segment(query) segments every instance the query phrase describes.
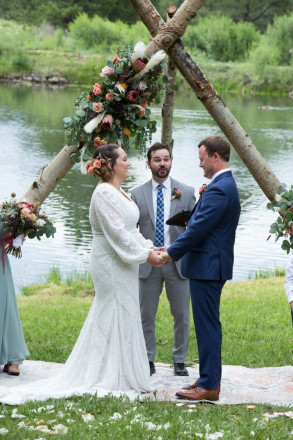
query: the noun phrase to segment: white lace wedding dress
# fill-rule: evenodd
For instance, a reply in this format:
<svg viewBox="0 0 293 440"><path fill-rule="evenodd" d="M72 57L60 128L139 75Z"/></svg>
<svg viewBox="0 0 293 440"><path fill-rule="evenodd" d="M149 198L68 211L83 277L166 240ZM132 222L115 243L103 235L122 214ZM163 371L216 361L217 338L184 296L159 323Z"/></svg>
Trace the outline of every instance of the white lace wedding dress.
<svg viewBox="0 0 293 440"><path fill-rule="evenodd" d="M0 387L0 402L8 404L19 404L29 400L42 400L79 395L86 393L96 394L101 397L110 393L116 396L124 394L135 398L139 393L150 391L150 379L149 366L142 328L139 304L138 264L146 261L152 245L151 240L145 240L136 227L139 215L139 210L134 202L110 184L99 183L93 194L90 207L90 220L93 232L93 244L90 257L90 271L95 287L95 298L77 341L61 372L50 378L15 387Z"/></svg>

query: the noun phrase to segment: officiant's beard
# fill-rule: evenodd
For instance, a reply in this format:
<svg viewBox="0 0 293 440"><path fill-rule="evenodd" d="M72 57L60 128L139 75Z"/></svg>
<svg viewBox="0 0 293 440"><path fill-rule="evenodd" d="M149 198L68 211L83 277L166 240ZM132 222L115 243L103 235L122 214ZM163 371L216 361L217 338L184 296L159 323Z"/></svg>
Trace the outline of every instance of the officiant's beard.
<svg viewBox="0 0 293 440"><path fill-rule="evenodd" d="M163 178L167 178L170 172L171 166L170 168L162 167L158 169L154 169L151 165L150 167L151 171L153 176L157 177L161 179Z"/></svg>

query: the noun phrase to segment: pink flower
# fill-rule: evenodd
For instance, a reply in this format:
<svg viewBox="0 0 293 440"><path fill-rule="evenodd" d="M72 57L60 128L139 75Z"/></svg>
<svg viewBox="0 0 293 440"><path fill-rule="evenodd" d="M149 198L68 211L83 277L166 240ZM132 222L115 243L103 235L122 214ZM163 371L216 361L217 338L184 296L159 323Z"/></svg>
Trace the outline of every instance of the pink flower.
<svg viewBox="0 0 293 440"><path fill-rule="evenodd" d="M27 208L23 208L21 211L21 215L25 217L29 215L30 214L30 210Z"/></svg>
<svg viewBox="0 0 293 440"><path fill-rule="evenodd" d="M90 100L91 100L91 94L88 94L87 99Z"/></svg>
<svg viewBox="0 0 293 440"><path fill-rule="evenodd" d="M94 112L99 113L103 111L104 110L103 103L101 102L95 102L92 104L92 108Z"/></svg>
<svg viewBox="0 0 293 440"><path fill-rule="evenodd" d="M93 165L94 165L95 168L101 168L101 161L97 160L95 160Z"/></svg>
<svg viewBox="0 0 293 440"><path fill-rule="evenodd" d="M147 83L145 81L141 81L139 84L139 89L142 91L146 90L147 86Z"/></svg>
<svg viewBox="0 0 293 440"><path fill-rule="evenodd" d="M101 93L101 89L99 84L97 83L95 83L93 89L94 96L95 95L99 95Z"/></svg>
<svg viewBox="0 0 293 440"><path fill-rule="evenodd" d="M94 170L95 169L91 166L89 166L87 167L87 171L89 174L93 174Z"/></svg>
<svg viewBox="0 0 293 440"><path fill-rule="evenodd" d="M137 91L133 90L132 90L127 93L127 99L132 102L138 101L137 100L139 97L139 93Z"/></svg>
<svg viewBox="0 0 293 440"><path fill-rule="evenodd" d="M109 92L109 93L106 94L105 97L108 101L113 101L114 97L114 94Z"/></svg>
<svg viewBox="0 0 293 440"><path fill-rule="evenodd" d="M115 63L119 61L121 61L118 55L115 55L112 60L113 63Z"/></svg>
<svg viewBox="0 0 293 440"><path fill-rule="evenodd" d="M102 128L107 129L107 130L111 129L113 122L113 117L109 114L108 114L103 118L102 123Z"/></svg>
<svg viewBox="0 0 293 440"><path fill-rule="evenodd" d="M146 65L146 63L142 58L138 58L134 61L133 65L133 69L137 72L138 72L144 69Z"/></svg>
<svg viewBox="0 0 293 440"><path fill-rule="evenodd" d="M147 107L148 103L148 102L149 101L145 100L141 102L140 105L145 108Z"/></svg>
<svg viewBox="0 0 293 440"><path fill-rule="evenodd" d="M35 221L36 219L36 215L32 213L28 215L28 217L31 221Z"/></svg>
<svg viewBox="0 0 293 440"><path fill-rule="evenodd" d="M110 76L115 70L114 68L107 66L106 66L102 69L102 73L99 75L102 77Z"/></svg>
<svg viewBox="0 0 293 440"><path fill-rule="evenodd" d="M144 108L142 110L141 108L138 114L139 117L141 117L145 115L146 111Z"/></svg>

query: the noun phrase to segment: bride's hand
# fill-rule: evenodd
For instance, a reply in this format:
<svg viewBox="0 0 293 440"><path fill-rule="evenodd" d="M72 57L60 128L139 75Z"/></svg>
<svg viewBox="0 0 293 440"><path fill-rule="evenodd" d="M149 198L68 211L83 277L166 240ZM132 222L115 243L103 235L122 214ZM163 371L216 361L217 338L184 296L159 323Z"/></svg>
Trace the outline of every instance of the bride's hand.
<svg viewBox="0 0 293 440"><path fill-rule="evenodd" d="M149 254L147 261L147 262L153 266L158 267L162 267L163 263L163 260L161 256L162 254L156 251L151 251Z"/></svg>

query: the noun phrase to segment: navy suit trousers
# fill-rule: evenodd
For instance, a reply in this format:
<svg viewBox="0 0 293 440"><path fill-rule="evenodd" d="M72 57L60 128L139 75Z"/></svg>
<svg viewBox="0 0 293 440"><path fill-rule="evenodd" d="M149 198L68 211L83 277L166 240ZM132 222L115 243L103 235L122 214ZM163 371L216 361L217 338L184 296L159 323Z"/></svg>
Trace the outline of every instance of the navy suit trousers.
<svg viewBox="0 0 293 440"><path fill-rule="evenodd" d="M216 389L221 380L222 369L221 358L222 330L219 313L221 292L226 281L215 281L190 279L191 298L193 311L193 316L197 340L199 356L199 367L200 379L197 385L208 390Z"/></svg>

